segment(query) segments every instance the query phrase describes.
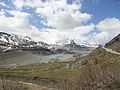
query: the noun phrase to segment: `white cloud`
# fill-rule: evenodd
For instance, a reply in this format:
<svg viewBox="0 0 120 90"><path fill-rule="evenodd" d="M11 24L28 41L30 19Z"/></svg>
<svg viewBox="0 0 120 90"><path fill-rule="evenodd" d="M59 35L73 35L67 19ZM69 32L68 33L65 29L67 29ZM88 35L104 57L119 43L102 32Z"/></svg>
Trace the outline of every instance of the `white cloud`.
<svg viewBox="0 0 120 90"><path fill-rule="evenodd" d="M116 18L108 18L100 22L97 26L98 29L102 31L113 32L115 33L120 32L120 20Z"/></svg>
<svg viewBox="0 0 120 90"><path fill-rule="evenodd" d="M100 33L95 35L95 41L100 42L98 43L106 44L104 43L108 42L114 37L120 33L120 20L116 18L108 18L104 20L98 23L100 24L96 25L96 28L102 32Z"/></svg>
<svg viewBox="0 0 120 90"><path fill-rule="evenodd" d="M0 1L0 5L2 6L6 6L6 4L5 3Z"/></svg>
<svg viewBox="0 0 120 90"><path fill-rule="evenodd" d="M61 31L56 30L52 29L54 30L49 29L45 31L47 32L43 31L39 31L39 29L29 23L29 18L28 20L29 15L28 13L17 11L8 11L10 14L14 16L15 17L7 17L3 15L0 15L0 27L1 27L0 31L10 33L21 35L27 36L26 35L31 37L34 40L39 41L37 40L42 41L44 41L50 43L52 43L56 41L57 39L58 41L58 38L62 37L66 34L59 32Z"/></svg>
<svg viewBox="0 0 120 90"><path fill-rule="evenodd" d="M28 14L24 12L14 11L10 11L12 15L16 16L14 17L7 17L3 15L0 16L0 24L1 30L9 32L11 32L19 34L24 34L24 30L25 31L29 30L29 26L30 28L29 23L28 18L27 18L29 14Z"/></svg>
<svg viewBox="0 0 120 90"><path fill-rule="evenodd" d="M91 24L90 25L78 27L74 29L69 31L69 32L62 31L54 29L50 30L52 29L47 29L46 31L48 32L44 32L36 33L36 35L40 35L41 37L40 36L41 40L45 40L43 41L50 43L54 43L59 40L70 39L79 40L83 41L81 40L85 40L89 39L86 37L85 38L83 34L89 33L90 31L94 30L94 26L95 25Z"/></svg>
<svg viewBox="0 0 120 90"><path fill-rule="evenodd" d="M77 35L77 33L82 34L80 35L86 34L92 31L93 29L94 31L95 25L93 24L89 24L91 25L81 26L74 28L73 33L75 32Z"/></svg>
<svg viewBox="0 0 120 90"><path fill-rule="evenodd" d="M2 8L0 11L0 15L4 15L5 13L5 12Z"/></svg>
<svg viewBox="0 0 120 90"><path fill-rule="evenodd" d="M79 11L81 7L81 6L80 2L79 4L72 3L74 4L68 4L66 0L50 0L50 2L48 1L45 2L42 6L37 8L36 11L36 13L40 14L44 16L45 16L46 20L47 20L47 24L56 28L59 30L67 30L74 29L76 27L81 26L86 22L91 19L92 15L86 13L82 13Z"/></svg>
<svg viewBox="0 0 120 90"><path fill-rule="evenodd" d="M73 29L80 26L83 26L83 22L85 22L91 18L90 15L86 14L82 14L79 12L72 13L64 11L62 12L58 12L54 15L53 16L52 18L48 18L47 22L48 20L48 25L50 25L60 30L68 30Z"/></svg>
<svg viewBox="0 0 120 90"><path fill-rule="evenodd" d="M79 4L75 2L72 4L68 4L66 0L47 0L44 2L43 2L40 0L13 0L13 4L17 7L17 10L13 10L6 11L15 17L7 17L3 15L0 16L0 26L3 31L11 33L19 34L23 35L27 35L31 37L35 40L41 40L49 43L53 43L57 40L68 38L71 39L75 38L74 39L80 38L78 39L84 39L86 38L81 35L88 33L95 28L93 24L87 25L85 27L84 23L85 23L89 20L90 20L92 16L91 15L86 13L82 13L79 11L81 8L81 3L79 3ZM45 17L47 22L46 24L44 21L44 24L55 27L57 29L45 29L45 31L41 31L37 28L34 26L30 24L29 19L30 14L29 14L25 12L21 12L23 6L28 6L34 8L36 8L36 13L41 16L41 15ZM5 22L2 22L3 21Z"/></svg>
<svg viewBox="0 0 120 90"><path fill-rule="evenodd" d="M81 7L81 3L79 3L79 4L75 2L72 4L68 4L66 0L47 0L44 2L43 2L40 0L13 0L14 5L17 7L17 10L10 10L6 11L7 12L14 16L15 17L7 17L4 15L5 13L4 9L0 11L0 23L1 31L23 35L27 35L31 37L35 40L44 41L48 43L53 43L57 40L66 39L76 39L93 41L99 43L104 44L107 42L119 33L120 33L120 20L116 18L108 18L104 20L99 22L96 26L97 29L101 31L101 33L93 33L87 36L84 36L84 34L87 34L91 32L95 29L95 25L93 24L85 25L92 17L93 16L87 13L83 13L80 11ZM29 19L30 13L22 12L21 10L23 6L28 6L36 9L36 15L45 17L47 22L43 21L39 21L42 22L46 25L51 26L56 28L54 29L45 29L40 31L39 28L36 27L30 23Z"/></svg>
<svg viewBox="0 0 120 90"><path fill-rule="evenodd" d="M40 0L13 0L13 4L16 5L17 9L22 9L23 6L28 6L34 8L39 7L44 3Z"/></svg>
<svg viewBox="0 0 120 90"><path fill-rule="evenodd" d="M31 37L35 40L38 40L40 37L40 32L37 28L33 26L29 23L29 18L28 20L29 14L28 13L17 11L8 11L10 14L14 16L15 17L7 17L3 15L0 15L0 27L1 27L0 31L10 33L21 35L26 36L26 35Z"/></svg>
<svg viewBox="0 0 120 90"><path fill-rule="evenodd" d="M99 44L103 44L101 45L107 44L105 43L110 41L110 39L112 39L110 34L108 32L104 31L98 34L94 34L93 38L95 39L93 41ZM114 36L113 35L113 37L114 37Z"/></svg>

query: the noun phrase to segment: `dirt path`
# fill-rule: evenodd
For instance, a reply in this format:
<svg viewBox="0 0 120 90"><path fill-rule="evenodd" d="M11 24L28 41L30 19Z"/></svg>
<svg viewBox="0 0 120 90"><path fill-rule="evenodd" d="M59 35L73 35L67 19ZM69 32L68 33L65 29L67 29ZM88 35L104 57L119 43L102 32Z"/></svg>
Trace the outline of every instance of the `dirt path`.
<svg viewBox="0 0 120 90"><path fill-rule="evenodd" d="M108 52L115 54L120 55L120 53L117 52L112 50L113 49L106 48L104 47L102 48Z"/></svg>

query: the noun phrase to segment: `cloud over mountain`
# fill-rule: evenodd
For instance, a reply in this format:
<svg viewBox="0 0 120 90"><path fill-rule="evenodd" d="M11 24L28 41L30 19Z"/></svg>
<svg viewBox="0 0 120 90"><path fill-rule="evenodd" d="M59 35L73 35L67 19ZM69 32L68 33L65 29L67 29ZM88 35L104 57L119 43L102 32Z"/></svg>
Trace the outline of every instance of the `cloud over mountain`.
<svg viewBox="0 0 120 90"><path fill-rule="evenodd" d="M116 18L106 18L106 19L98 23L100 24L96 25L96 28L102 32L96 35L96 40L99 41L99 42L104 44L109 41L114 37L118 35L120 32L120 20Z"/></svg>
<svg viewBox="0 0 120 90"><path fill-rule="evenodd" d="M44 41L49 43L53 43L57 40L68 39L66 38L73 39L77 39L93 41L103 44L112 38L117 34L120 33L120 20L116 18L111 18L103 19L105 20L99 22L97 25L91 22L91 18L92 20L94 17L94 15L84 12L81 11L82 6L82 2L77 0L71 1L73 2L68 2L68 0L12 0L7 3L3 1L0 2L0 25L1 29L0 31L3 31L11 33L26 35L31 37L35 40L39 40ZM95 31L97 30L96 29L100 31L99 33ZM104 41L101 40L105 37Z"/></svg>

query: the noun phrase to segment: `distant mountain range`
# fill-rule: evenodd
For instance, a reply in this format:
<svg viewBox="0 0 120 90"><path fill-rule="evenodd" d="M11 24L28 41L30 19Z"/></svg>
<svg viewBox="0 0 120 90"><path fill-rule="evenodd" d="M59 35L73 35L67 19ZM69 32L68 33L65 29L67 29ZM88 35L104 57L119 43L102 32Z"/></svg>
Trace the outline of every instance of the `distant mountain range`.
<svg viewBox="0 0 120 90"><path fill-rule="evenodd" d="M94 43L94 45L89 43L89 44L85 42L80 42L80 44L76 43L75 40L70 39L66 39L66 40L57 41L56 43L52 45L52 48L56 49L54 50L60 49L64 49L70 51L85 51L83 50L88 51L96 47L97 47L97 43L96 46Z"/></svg>
<svg viewBox="0 0 120 90"><path fill-rule="evenodd" d="M33 41L30 37L26 36L22 36L13 34L3 33L5 32L0 32L0 47L1 51L0 49L1 52L8 50L17 49L29 48L33 48L38 47L36 48L40 47L48 49L48 47L49 45L43 42L37 42Z"/></svg>
<svg viewBox="0 0 120 90"><path fill-rule="evenodd" d="M33 39L27 36L18 35L5 33L6 32L0 32L0 52L2 52L12 50L19 49L24 50L22 49L27 50L32 50L37 49L35 50L39 50L43 49L42 50L52 51L56 52L54 51L77 51L75 50L80 51L85 51L83 50L87 51L91 50L96 47L97 47L97 44L90 42L90 43L82 41L78 42L79 44L76 43L75 40L71 40L67 39L67 40L58 41L54 44L48 44L42 41L35 42L37 41L31 40Z"/></svg>

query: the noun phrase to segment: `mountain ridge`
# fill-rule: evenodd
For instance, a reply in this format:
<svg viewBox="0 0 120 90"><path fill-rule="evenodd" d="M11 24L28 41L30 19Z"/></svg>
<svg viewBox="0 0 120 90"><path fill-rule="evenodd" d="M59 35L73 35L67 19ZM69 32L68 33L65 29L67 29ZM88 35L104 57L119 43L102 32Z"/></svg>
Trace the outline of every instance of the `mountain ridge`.
<svg viewBox="0 0 120 90"><path fill-rule="evenodd" d="M9 34L4 32L0 32L0 49L1 49L0 51L8 50L18 48L41 48L39 47L43 48L53 50L53 51L60 50L76 51L76 50L78 51L83 50L81 51L87 50L85 51L89 50L88 51L96 47L92 47L95 45L92 46L92 45L88 43L86 45L85 42L81 43L81 45L76 43L76 41L71 39L66 40L62 41L59 41L54 44L49 44L42 41L35 41L31 39L33 38L26 36L19 35L13 34ZM88 45L89 44L89 47Z"/></svg>
<svg viewBox="0 0 120 90"><path fill-rule="evenodd" d="M113 38L110 42L106 43L105 47L108 48L109 48L120 53L120 34L117 35L117 36Z"/></svg>

